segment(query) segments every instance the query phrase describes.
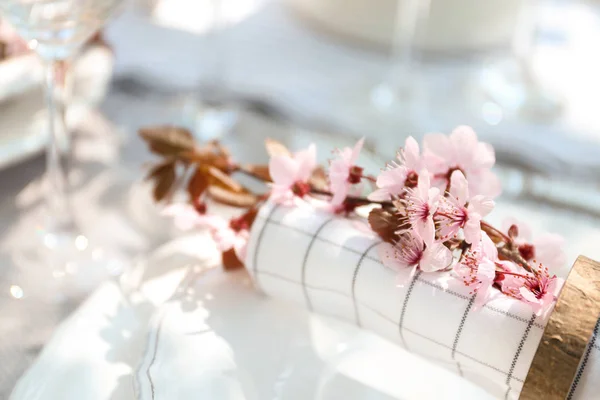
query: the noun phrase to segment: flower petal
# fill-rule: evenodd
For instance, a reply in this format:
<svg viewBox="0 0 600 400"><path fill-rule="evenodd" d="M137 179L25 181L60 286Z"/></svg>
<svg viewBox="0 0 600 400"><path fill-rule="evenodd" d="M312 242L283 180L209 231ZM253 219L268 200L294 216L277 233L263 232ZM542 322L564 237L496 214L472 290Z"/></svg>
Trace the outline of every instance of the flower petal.
<svg viewBox="0 0 600 400"><path fill-rule="evenodd" d="M349 160L351 165L355 165L356 162L362 149L364 144L365 138L363 137L356 143L352 151L352 154L350 160Z"/></svg>
<svg viewBox="0 0 600 400"><path fill-rule="evenodd" d="M397 271L402 270L408 267L408 265L402 262L396 255L396 251L393 245L389 243L383 243L378 246L378 251L379 257L383 264L387 267L393 270Z"/></svg>
<svg viewBox="0 0 600 400"><path fill-rule="evenodd" d="M420 170L421 166L420 150L417 141L411 136L406 139L404 148L402 150L402 156L403 160L399 160L409 169L412 170Z"/></svg>
<svg viewBox="0 0 600 400"><path fill-rule="evenodd" d="M492 167L496 163L495 154L493 146L487 143L479 142L476 149L475 156L473 160L473 164L478 168L488 169Z"/></svg>
<svg viewBox="0 0 600 400"><path fill-rule="evenodd" d="M405 270L399 272L396 276L396 286L401 288L409 284L412 280L416 272L417 267L416 265L412 267L411 267L407 274L406 272L405 274Z"/></svg>
<svg viewBox="0 0 600 400"><path fill-rule="evenodd" d="M483 257L488 259L493 262L497 261L498 257L498 251L496 246L494 243L485 232L481 232L481 245Z"/></svg>
<svg viewBox="0 0 600 400"><path fill-rule="evenodd" d="M481 239L481 228L480 224L481 218L478 214L469 214L469 217L463 229L465 241L473 245L477 244Z"/></svg>
<svg viewBox="0 0 600 400"><path fill-rule="evenodd" d="M454 161L460 166L465 167L471 165L476 156L478 142L476 134L472 128L468 126L459 126L453 130L453 131L450 135L450 139L455 155Z"/></svg>
<svg viewBox="0 0 600 400"><path fill-rule="evenodd" d="M428 198L429 190L431 186L430 183L430 179L429 172L425 169L424 169L419 172L418 179L418 184L417 188L418 194L421 199L425 200Z"/></svg>
<svg viewBox="0 0 600 400"><path fill-rule="evenodd" d="M455 198L460 206L464 206L469 199L468 183L464 175L461 171L457 170L452 173L451 177L450 188L450 195Z"/></svg>
<svg viewBox="0 0 600 400"><path fill-rule="evenodd" d="M316 146L314 143L309 145L307 149L300 151L294 154L294 159L298 165L296 180L307 181L311 177L312 173L315 168L317 163L316 158Z"/></svg>
<svg viewBox="0 0 600 400"><path fill-rule="evenodd" d="M299 164L293 158L278 155L271 158L269 164L269 173L275 184L288 187L292 186L294 182L298 180Z"/></svg>
<svg viewBox="0 0 600 400"><path fill-rule="evenodd" d="M489 214L493 210L495 203L491 198L481 195L477 195L470 199L468 209L471 214L473 212L478 214L483 217Z"/></svg>
<svg viewBox="0 0 600 400"><path fill-rule="evenodd" d="M441 244L433 244L426 248L422 256L421 260L419 264L420 269L425 272L431 272L438 271L444 269L449 266L452 260L452 254L449 249L445 246Z"/></svg>
<svg viewBox="0 0 600 400"><path fill-rule="evenodd" d="M386 189L382 188L375 190L375 191L368 195L368 199L372 201L389 201L391 198L390 192Z"/></svg>
<svg viewBox="0 0 600 400"><path fill-rule="evenodd" d="M425 149L439 157L446 159L449 149L451 152L450 140L448 136L441 133L432 133L424 136L423 143Z"/></svg>
<svg viewBox="0 0 600 400"><path fill-rule="evenodd" d="M433 244L435 237L435 227L434 222L432 216L430 216L424 221L420 220L415 223L413 228L416 233L423 242L427 245Z"/></svg>

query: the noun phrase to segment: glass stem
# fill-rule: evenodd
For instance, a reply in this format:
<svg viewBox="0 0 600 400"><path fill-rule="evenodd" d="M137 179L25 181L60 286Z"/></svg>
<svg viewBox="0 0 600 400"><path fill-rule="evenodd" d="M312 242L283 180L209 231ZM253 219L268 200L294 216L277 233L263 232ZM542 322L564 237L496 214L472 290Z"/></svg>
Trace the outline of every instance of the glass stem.
<svg viewBox="0 0 600 400"><path fill-rule="evenodd" d="M75 233L76 227L69 199L69 184L68 175L70 159L70 143L66 120L66 84L67 62L59 60L49 60L46 66L46 103L48 119L48 139L46 160L47 164L47 203L49 210L48 228L51 233L62 234Z"/></svg>
<svg viewBox="0 0 600 400"><path fill-rule="evenodd" d="M213 58L206 65L208 66L205 80L208 84L207 90L209 91L208 100L214 102L218 105L223 102L226 95L226 83L225 79L226 73L227 63L225 50L223 46L225 42L223 35L225 30L224 11L224 5L223 0L211 0L212 14L212 23L206 35L207 39L212 50L211 54Z"/></svg>
<svg viewBox="0 0 600 400"><path fill-rule="evenodd" d="M427 19L429 10L429 0L397 0L392 45L391 64L387 81L390 86L400 92L400 94L410 94L402 92L409 92L413 79L409 76L414 70L413 65L415 61L414 51L416 34L423 26Z"/></svg>

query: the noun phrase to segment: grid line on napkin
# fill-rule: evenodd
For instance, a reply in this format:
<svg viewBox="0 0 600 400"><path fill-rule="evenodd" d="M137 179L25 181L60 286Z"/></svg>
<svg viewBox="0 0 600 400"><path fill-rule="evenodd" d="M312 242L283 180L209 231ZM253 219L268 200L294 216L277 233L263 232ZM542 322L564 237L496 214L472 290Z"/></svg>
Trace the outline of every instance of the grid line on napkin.
<svg viewBox="0 0 600 400"><path fill-rule="evenodd" d="M461 355L481 365L489 368L504 375L508 376L509 372L502 370L474 357L460 351L456 349L456 354ZM444 344L417 331L403 325L403 329L426 340L452 351L452 347ZM364 303L357 300L357 305L363 307L376 314L385 320L398 327L399 323L386 315ZM277 274L265 271L258 271L259 274L263 274L281 280L299 285L302 283ZM323 291L327 291L342 296L348 296L346 293L330 288L316 286L307 284L307 288ZM524 380L512 375L510 379L523 383ZM456 362L459 366L460 362Z"/></svg>
<svg viewBox="0 0 600 400"><path fill-rule="evenodd" d="M351 290L354 309L355 315L355 322L357 326L361 327L360 316L356 299L356 284L357 278L360 268L362 265L369 252L377 246L383 242L378 241L375 242L365 249L358 262L354 271L352 282L352 286Z"/></svg>
<svg viewBox="0 0 600 400"><path fill-rule="evenodd" d="M333 217L324 221L315 232L312 237L309 243L303 259L301 274L301 282L308 310L312 311L313 309L312 303L310 299L306 285L306 272L308 261L308 259L314 244L318 237L321 231L329 224L335 219Z"/></svg>
<svg viewBox="0 0 600 400"><path fill-rule="evenodd" d="M536 318L526 304L501 299L485 305L474 312L474 297L469 288L453 282L438 281L435 274L427 274L417 271L412 277L404 276L407 287L396 287L394 272L385 267L375 254L380 240L357 226L356 220L333 217L327 213L300 207L293 208L269 204L261 209L250 239L249 256L254 250L252 271L264 278L256 281L264 293L308 305L312 311L345 319L397 342L410 351L438 361L447 368L454 364L456 374L474 382L500 398L515 399L519 395L532 359L544 329L543 320ZM580 372L584 376L586 366L582 364Z"/></svg>
<svg viewBox="0 0 600 400"><path fill-rule="evenodd" d="M413 276L404 299L401 313L399 318L398 327L401 340L405 349L409 350L406 340L403 334L403 329L405 329L404 324L404 320L408 306L409 301L415 285L422 271L418 270Z"/></svg>
<svg viewBox="0 0 600 400"><path fill-rule="evenodd" d="M256 255L260 246L264 232L264 228L269 224L280 226L308 236L313 237L314 233L309 232L303 229L297 227L284 224L283 221L272 219L275 212L279 205L275 205L267 216L259 215L258 218L263 220L264 222L263 226L260 231L257 244L255 246L256 250L254 259L252 264L254 272L256 270L257 260ZM470 299L470 296L456 292L429 281L421 279L418 279L417 281L449 294L466 300ZM529 320L520 316L516 315L512 313L487 304L482 307L519 321L528 324ZM340 245L338 242L321 237L317 237L316 240L337 246L343 249L354 253L362 257L363 253L351 247ZM383 265L380 259L368 255L363 258L379 264ZM540 322L534 322L533 326L543 331L544 327Z"/></svg>
<svg viewBox="0 0 600 400"><path fill-rule="evenodd" d="M475 300L475 295L473 295L470 299L463 315L459 326L456 333L452 348L452 352L451 356L453 360L455 360L456 350L457 352L458 343L468 315L470 311L471 310Z"/></svg>

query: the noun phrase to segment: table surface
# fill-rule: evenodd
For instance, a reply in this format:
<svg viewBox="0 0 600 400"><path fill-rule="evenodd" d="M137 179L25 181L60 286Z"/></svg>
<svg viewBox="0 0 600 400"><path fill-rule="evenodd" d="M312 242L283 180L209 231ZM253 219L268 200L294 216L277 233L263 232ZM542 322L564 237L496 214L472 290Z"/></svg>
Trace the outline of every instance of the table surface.
<svg viewBox="0 0 600 400"><path fill-rule="evenodd" d="M88 116L76 127L74 137L75 160L71 178L74 185L73 207L83 230L93 242L117 248L130 259L143 256L169 239L173 233L158 216L147 195L147 190L139 183L144 171L144 163L152 159L135 133L140 126L186 121L181 112L183 102L187 102L193 89L181 90L181 85L173 85L179 92L160 90L166 86L140 88L131 84L132 64L117 64L117 79L99 111L90 110ZM17 379L35 358L58 324L77 307L81 298L59 304L49 304L26 292L24 298L16 299L10 292L11 285L18 285L25 275L36 272L20 270L14 250L32 235L29 229L43 214L42 176L45 164L42 156L1 171L0 217L3 227L0 237L0 308L3 320L0 326L0 398L7 398ZM593 258L600 258L600 250L596 244L600 236L596 216L588 210L568 209L554 203L540 203L541 196L533 196L527 184L538 185L537 181L524 181L509 171L502 176L511 188L515 179L521 182L499 202L499 217L512 213L528 218L534 227L563 232L568 240L570 262L581 252ZM236 146L237 152L255 160L266 157L260 143L264 137L278 137L297 147L314 140L324 143L344 143L348 139L330 139L325 135L305 132L254 113L243 111L233 134L225 140ZM125 23L121 20L116 23L113 34ZM187 85L196 80L198 76L187 76ZM293 115L311 115L311 109ZM323 120L324 115L317 115L316 120ZM258 70L253 72L264 79Z"/></svg>

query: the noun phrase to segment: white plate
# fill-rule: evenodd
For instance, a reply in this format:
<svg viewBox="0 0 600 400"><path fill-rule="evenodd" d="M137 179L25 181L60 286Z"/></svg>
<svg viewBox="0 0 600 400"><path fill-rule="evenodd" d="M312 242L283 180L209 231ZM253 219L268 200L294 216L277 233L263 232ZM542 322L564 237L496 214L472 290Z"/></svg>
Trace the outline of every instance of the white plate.
<svg viewBox="0 0 600 400"><path fill-rule="evenodd" d="M35 55L27 55L0 63L0 169L13 165L42 151L46 143L47 131L47 121L41 86L43 74L43 67ZM97 46L86 50L76 62L74 67L75 83L72 101L73 105L68 116L69 121L75 123L82 108L96 105L103 99L112 76L113 58L111 51L104 47Z"/></svg>

